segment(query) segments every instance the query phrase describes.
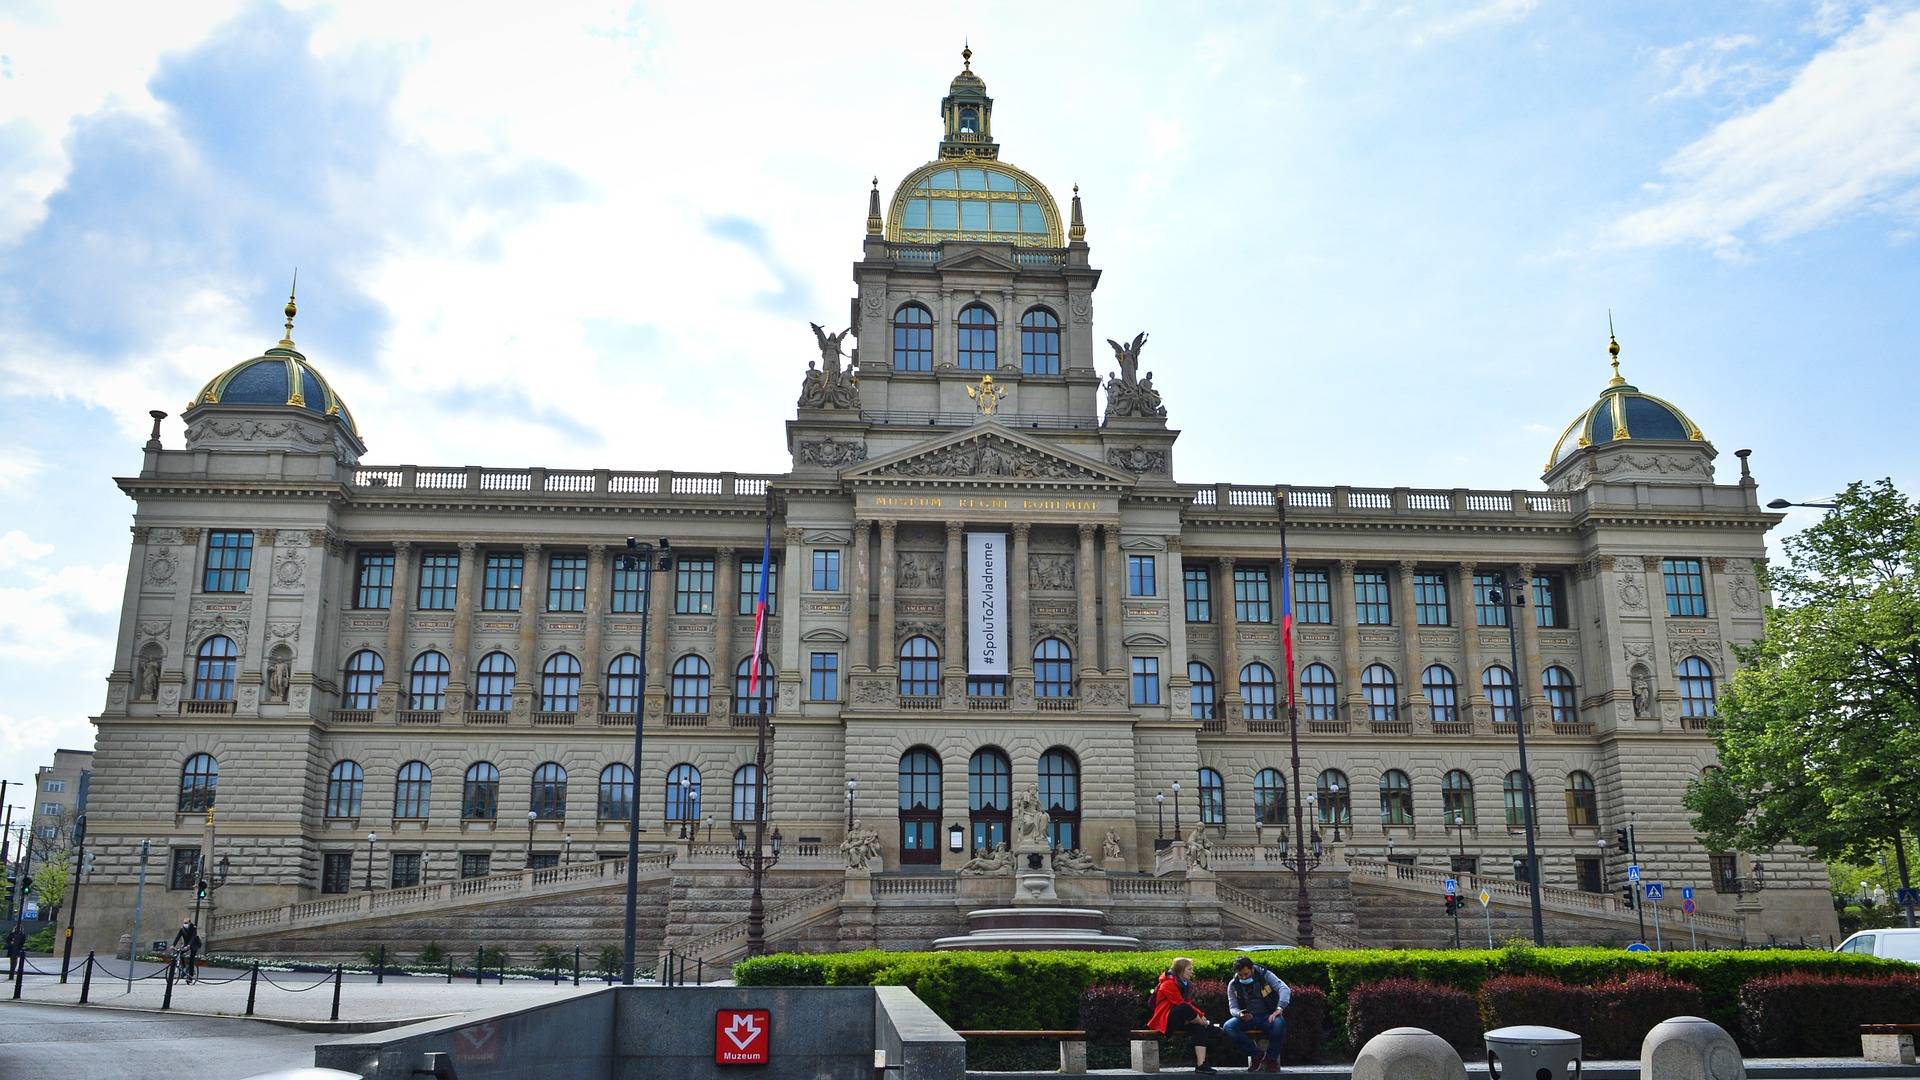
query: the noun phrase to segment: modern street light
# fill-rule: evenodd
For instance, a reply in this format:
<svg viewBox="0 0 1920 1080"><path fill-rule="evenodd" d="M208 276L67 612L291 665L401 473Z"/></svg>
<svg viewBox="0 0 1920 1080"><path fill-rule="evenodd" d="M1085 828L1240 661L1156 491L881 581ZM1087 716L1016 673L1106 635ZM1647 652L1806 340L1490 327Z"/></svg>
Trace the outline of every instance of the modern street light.
<svg viewBox="0 0 1920 1080"><path fill-rule="evenodd" d="M635 796L628 806L628 841L624 906L622 983L629 986L635 983L636 941L638 899L636 870L639 853L639 819L637 805L642 762L648 655L647 650L649 613L654 592L653 573L671 570L674 564L668 538L659 538L657 547L630 536L625 539L626 553L619 558L619 570L640 575L640 615L638 657L638 699L635 710L633 751L631 765Z"/></svg>
<svg viewBox="0 0 1920 1080"><path fill-rule="evenodd" d="M715 821L714 815L709 814L706 819L706 842L711 843L711 834Z"/></svg>
<svg viewBox="0 0 1920 1080"><path fill-rule="evenodd" d="M6 905L3 917L11 919L13 911L13 880L9 872L11 868L10 848L14 805L8 803L5 807L4 824L0 824L0 874L8 874L6 884L7 888ZM0 779L0 802L4 802L4 789L7 782Z"/></svg>
<svg viewBox="0 0 1920 1080"><path fill-rule="evenodd" d="M1599 891L1603 896L1607 890L1607 874L1606 857L1609 845L1605 838L1595 840L1596 853L1598 861Z"/></svg>
<svg viewBox="0 0 1920 1080"><path fill-rule="evenodd" d="M563 834L563 865L570 864L570 852L572 839L570 834Z"/></svg>
<svg viewBox="0 0 1920 1080"><path fill-rule="evenodd" d="M527 831L527 838L524 865L526 869L532 869L533 845L533 836L538 815L536 811L531 809L526 813Z"/></svg>
<svg viewBox="0 0 1920 1080"><path fill-rule="evenodd" d="M1514 684L1517 744L1519 765L1522 781L1523 822L1527 865L1526 880L1528 884L1533 938L1536 946L1544 947L1544 925L1535 837L1536 813L1534 784L1527 759L1525 735L1527 724L1525 705L1530 696L1522 679L1518 651L1519 619L1523 613L1527 583L1516 573L1514 582L1509 587L1505 571L1495 571L1492 601L1503 604L1506 615Z"/></svg>
<svg viewBox="0 0 1920 1080"><path fill-rule="evenodd" d="M1777 498L1767 504L1768 508L1778 510L1796 507L1831 509L1838 509L1838 504L1826 502L1798 502Z"/></svg>
<svg viewBox="0 0 1920 1080"><path fill-rule="evenodd" d="M1458 844L1458 857L1454 869L1455 874L1464 872L1467 864L1464 848L1465 818L1465 810L1456 808L1452 813L1450 827L1455 831Z"/></svg>
<svg viewBox="0 0 1920 1080"><path fill-rule="evenodd" d="M369 892L373 891L372 874L375 846L377 839L377 835L371 831L367 834L368 854L365 875L365 890ZM196 903L196 926L197 922L198 907Z"/></svg>

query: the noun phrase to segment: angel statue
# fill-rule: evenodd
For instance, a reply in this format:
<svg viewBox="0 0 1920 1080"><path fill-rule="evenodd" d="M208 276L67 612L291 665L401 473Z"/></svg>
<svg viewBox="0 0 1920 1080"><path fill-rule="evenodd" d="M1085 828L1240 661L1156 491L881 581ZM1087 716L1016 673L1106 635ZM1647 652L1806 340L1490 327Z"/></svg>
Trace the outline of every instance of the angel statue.
<svg viewBox="0 0 1920 1080"><path fill-rule="evenodd" d="M1139 359L1148 335L1142 331L1127 345L1108 338L1120 368L1119 375L1109 375L1106 384L1108 417L1139 417L1149 419L1164 419L1166 413L1158 391L1153 388L1151 371L1143 379L1139 373Z"/></svg>
<svg viewBox="0 0 1920 1080"><path fill-rule="evenodd" d="M1112 339L1107 340L1114 351L1120 368L1120 378L1123 385L1132 386L1137 382L1137 374L1140 354L1148 337L1147 332L1139 332L1130 344L1124 345Z"/></svg>
<svg viewBox="0 0 1920 1080"><path fill-rule="evenodd" d="M809 323L815 334L820 349L822 370L830 384L838 381L841 371L841 363L842 357L841 342L851 331L851 327L838 333L828 334L819 323Z"/></svg>

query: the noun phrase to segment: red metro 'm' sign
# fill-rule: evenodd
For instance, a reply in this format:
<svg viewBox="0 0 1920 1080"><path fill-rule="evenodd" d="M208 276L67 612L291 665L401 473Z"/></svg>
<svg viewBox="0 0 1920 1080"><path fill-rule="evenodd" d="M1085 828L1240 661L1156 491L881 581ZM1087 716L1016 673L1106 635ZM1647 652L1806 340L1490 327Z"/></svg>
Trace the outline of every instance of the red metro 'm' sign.
<svg viewBox="0 0 1920 1080"><path fill-rule="evenodd" d="M764 1009L721 1009L716 1011L714 1061L721 1065L769 1064L770 1018L769 1011Z"/></svg>

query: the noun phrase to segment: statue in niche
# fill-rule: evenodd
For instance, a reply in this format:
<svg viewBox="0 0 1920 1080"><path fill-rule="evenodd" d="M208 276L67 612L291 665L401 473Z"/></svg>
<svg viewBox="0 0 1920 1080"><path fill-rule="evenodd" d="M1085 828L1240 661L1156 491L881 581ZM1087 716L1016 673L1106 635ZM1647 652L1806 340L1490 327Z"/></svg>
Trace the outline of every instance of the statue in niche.
<svg viewBox="0 0 1920 1080"><path fill-rule="evenodd" d="M986 852L971 859L961 866L957 873L967 876L983 876L1008 873L1013 868L1013 854L1011 850L990 844Z"/></svg>
<svg viewBox="0 0 1920 1080"><path fill-rule="evenodd" d="M1138 373L1140 356L1148 335L1142 331L1129 343L1124 345L1112 339L1107 339L1114 350L1120 372L1109 376L1106 384L1108 417L1140 417L1150 419L1165 419L1166 412L1158 392L1152 387L1152 374L1149 370L1143 378Z"/></svg>
<svg viewBox="0 0 1920 1080"><path fill-rule="evenodd" d="M291 681L291 669L292 657L290 651L283 646L275 649L269 657L265 680L266 690L266 701L270 703L283 704L287 702Z"/></svg>
<svg viewBox="0 0 1920 1080"><path fill-rule="evenodd" d="M135 691L136 695L135 700L146 702L156 701L158 696L161 670L161 661L157 649L149 648L141 653L137 665Z"/></svg>
<svg viewBox="0 0 1920 1080"><path fill-rule="evenodd" d="M1016 840L1020 846L1046 847L1049 819L1047 812L1042 808L1036 788L1030 787L1020 792L1015 798L1011 814Z"/></svg>
<svg viewBox="0 0 1920 1080"><path fill-rule="evenodd" d="M1636 665L1630 674L1631 690L1635 717L1652 717L1656 715L1654 708L1654 695L1650 675L1645 667Z"/></svg>

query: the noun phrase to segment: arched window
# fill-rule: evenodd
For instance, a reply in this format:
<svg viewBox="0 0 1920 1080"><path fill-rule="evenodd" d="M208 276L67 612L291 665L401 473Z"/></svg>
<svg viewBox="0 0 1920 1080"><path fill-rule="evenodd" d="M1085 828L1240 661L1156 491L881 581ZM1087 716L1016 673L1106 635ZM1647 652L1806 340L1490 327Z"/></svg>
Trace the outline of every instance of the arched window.
<svg viewBox="0 0 1920 1080"><path fill-rule="evenodd" d="M1446 825L1462 827L1475 824L1473 780L1467 772L1457 769L1446 772L1442 784L1443 811Z"/></svg>
<svg viewBox="0 0 1920 1080"><path fill-rule="evenodd" d="M1300 696L1305 718L1310 721L1332 721L1338 718L1337 688L1333 670L1326 665L1318 662L1309 664L1301 673Z"/></svg>
<svg viewBox="0 0 1920 1080"><path fill-rule="evenodd" d="M1369 720L1373 723L1389 723L1397 719L1398 710L1396 677L1392 669L1383 664L1371 664L1362 673L1362 690L1367 700Z"/></svg>
<svg viewBox="0 0 1920 1080"><path fill-rule="evenodd" d="M1289 819L1289 809L1287 805L1287 781L1278 769L1264 768L1257 773L1254 780L1255 806L1258 821L1265 825L1285 825Z"/></svg>
<svg viewBox="0 0 1920 1080"><path fill-rule="evenodd" d="M684 715L704 715L710 710L711 676L709 664L699 655L689 654L675 661L671 673L669 712Z"/></svg>
<svg viewBox="0 0 1920 1080"><path fill-rule="evenodd" d="M904 697L937 697L940 692L939 663L939 649L931 639L922 635L915 635L902 642L899 655L899 694Z"/></svg>
<svg viewBox="0 0 1920 1080"><path fill-rule="evenodd" d="M1716 701L1713 671L1706 661L1696 656L1690 656L1683 659L1676 668L1684 717L1702 719L1713 718L1716 714Z"/></svg>
<svg viewBox="0 0 1920 1080"><path fill-rule="evenodd" d="M1316 786L1319 824L1351 825L1351 789L1344 771L1328 769L1320 772Z"/></svg>
<svg viewBox="0 0 1920 1080"><path fill-rule="evenodd" d="M425 763L416 760L403 764L396 774L393 816L397 819L425 819L429 817L431 779L431 771Z"/></svg>
<svg viewBox="0 0 1920 1080"><path fill-rule="evenodd" d="M665 784L665 820L669 822L697 822L701 818L700 807L701 798L699 770L687 762L673 767L667 774Z"/></svg>
<svg viewBox="0 0 1920 1080"><path fill-rule="evenodd" d="M735 770L732 782L732 820L736 822L751 822L756 819L762 801L758 767L750 763Z"/></svg>
<svg viewBox="0 0 1920 1080"><path fill-rule="evenodd" d="M963 370L991 371L998 366L997 351L997 320L993 312L983 304L976 303L965 306L958 315L958 367Z"/></svg>
<svg viewBox="0 0 1920 1080"><path fill-rule="evenodd" d="M1442 664L1431 664L1424 670L1422 677L1422 689L1432 709L1432 717L1435 723L1450 723L1459 721L1456 679L1451 669Z"/></svg>
<svg viewBox="0 0 1920 1080"><path fill-rule="evenodd" d="M939 861L939 840L941 797L941 763L936 753L925 747L914 747L900 758L898 774L898 804L900 820L900 851L902 864L933 864Z"/></svg>
<svg viewBox="0 0 1920 1080"><path fill-rule="evenodd" d="M1203 767L1198 770L1198 793L1200 820L1203 825L1225 825L1225 799L1224 782L1220 773L1212 768Z"/></svg>
<svg viewBox="0 0 1920 1080"><path fill-rule="evenodd" d="M1516 769L1507 773L1503 787L1503 792L1506 824L1510 827L1520 827L1527 824L1531 807L1535 805L1533 786L1530 780Z"/></svg>
<svg viewBox="0 0 1920 1080"><path fill-rule="evenodd" d="M1188 675L1191 686L1190 693L1190 718L1197 720L1215 720L1216 688L1214 673L1207 664L1197 661L1189 661Z"/></svg>
<svg viewBox="0 0 1920 1080"><path fill-rule="evenodd" d="M564 819L566 812L567 790L567 772L559 763L549 761L540 765L533 773L529 808L536 818L557 820Z"/></svg>
<svg viewBox="0 0 1920 1080"><path fill-rule="evenodd" d="M539 711L554 713L577 713L582 671L579 660L565 651L556 653L548 659L543 667Z"/></svg>
<svg viewBox="0 0 1920 1080"><path fill-rule="evenodd" d="M997 748L983 747L970 756L968 773L971 847L976 852L986 851L989 846L1005 849L1008 844L1008 831L1010 815L1011 771L1008 756Z"/></svg>
<svg viewBox="0 0 1920 1080"><path fill-rule="evenodd" d="M1042 307L1035 307L1028 310L1021 318L1022 369L1024 373L1034 375L1060 375L1060 324L1058 318L1050 311Z"/></svg>
<svg viewBox="0 0 1920 1080"><path fill-rule="evenodd" d="M407 709L417 711L439 711L445 708L445 695L450 676L450 662L444 654L428 649L416 656L410 671L408 701Z"/></svg>
<svg viewBox="0 0 1920 1080"><path fill-rule="evenodd" d="M733 707L733 714L755 716L764 714L771 715L773 711L774 681L775 674L773 664L763 655L761 659L760 672L757 690L753 684L751 656L742 659L736 667Z"/></svg>
<svg viewBox="0 0 1920 1080"><path fill-rule="evenodd" d="M223 635L215 635L206 639L197 650L192 693L193 700L212 701L228 701L233 699L238 651L232 639Z"/></svg>
<svg viewBox="0 0 1920 1080"><path fill-rule="evenodd" d="M1513 674L1502 665L1495 664L1485 669L1483 676L1483 691L1491 707L1492 722L1497 725L1511 725L1517 722Z"/></svg>
<svg viewBox="0 0 1920 1080"><path fill-rule="evenodd" d="M1592 777L1584 771L1573 771L1568 775L1567 798L1568 820L1570 826L1581 827L1595 827L1598 823L1597 791Z"/></svg>
<svg viewBox="0 0 1920 1080"><path fill-rule="evenodd" d="M490 762L481 761L470 765L464 776L461 817L465 820L493 820L497 817L500 776L497 768Z"/></svg>
<svg viewBox="0 0 1920 1080"><path fill-rule="evenodd" d="M360 814L364 778L362 768L355 761L343 760L335 764L329 772L326 805L326 816L330 818L357 818Z"/></svg>
<svg viewBox="0 0 1920 1080"><path fill-rule="evenodd" d="M504 653L495 651L483 656L478 666L474 697L476 712L509 712L512 706L512 691L516 673L516 667L511 657Z"/></svg>
<svg viewBox="0 0 1920 1080"><path fill-rule="evenodd" d="M597 808L597 821L627 821L632 817L635 785L633 772L626 763L615 762L604 767L599 774Z"/></svg>
<svg viewBox="0 0 1920 1080"><path fill-rule="evenodd" d="M1573 676L1566 668L1558 666L1549 666L1542 672L1542 686L1549 709L1551 723L1558 725L1572 724L1578 721Z"/></svg>
<svg viewBox="0 0 1920 1080"><path fill-rule="evenodd" d="M217 760L207 753L196 753L187 759L182 768L180 778L180 787L177 806L180 813L197 813L212 809L215 803L218 775Z"/></svg>
<svg viewBox="0 0 1920 1080"><path fill-rule="evenodd" d="M635 715L639 711L641 691L640 669L638 657L630 653L623 653L613 658L608 667L604 713L611 715Z"/></svg>
<svg viewBox="0 0 1920 1080"><path fill-rule="evenodd" d="M1382 825L1410 825L1414 824L1412 784L1406 772L1392 768L1383 774L1380 783L1380 806Z"/></svg>
<svg viewBox="0 0 1920 1080"><path fill-rule="evenodd" d="M895 311L893 323L893 364L896 370L907 372L928 372L932 371L933 329L933 317L926 307L918 303L906 303Z"/></svg>
<svg viewBox="0 0 1920 1080"><path fill-rule="evenodd" d="M1243 666L1240 673L1240 680L1245 718L1251 720L1271 720L1277 717L1277 699L1275 675L1272 668L1259 661L1253 661Z"/></svg>
<svg viewBox="0 0 1920 1080"><path fill-rule="evenodd" d="M378 703L378 692L383 682L384 665L380 655L370 650L360 650L350 655L345 671L345 683L343 697L343 708L351 710L374 710Z"/></svg>
<svg viewBox="0 0 1920 1080"><path fill-rule="evenodd" d="M1049 637L1039 642L1033 652L1036 696L1043 698L1072 697L1074 693L1074 674L1071 650L1065 642L1058 638Z"/></svg>
<svg viewBox="0 0 1920 1080"><path fill-rule="evenodd" d="M1043 753L1039 763L1039 793L1042 805L1049 812L1050 824L1049 831L1051 844L1062 851L1080 848L1080 767L1077 758L1065 748L1055 747Z"/></svg>

